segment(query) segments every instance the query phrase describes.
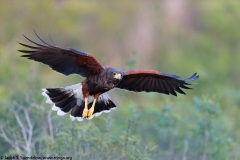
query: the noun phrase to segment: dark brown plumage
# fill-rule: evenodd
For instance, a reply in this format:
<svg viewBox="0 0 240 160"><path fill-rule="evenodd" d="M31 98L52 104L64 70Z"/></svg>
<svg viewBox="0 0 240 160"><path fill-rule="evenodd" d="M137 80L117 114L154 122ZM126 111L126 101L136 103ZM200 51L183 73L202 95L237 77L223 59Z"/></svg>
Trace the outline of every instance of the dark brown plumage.
<svg viewBox="0 0 240 160"><path fill-rule="evenodd" d="M171 94L177 96L177 92L181 94L185 94L182 89L189 89L190 82L198 79L199 77L196 73L186 79L182 79L178 76L159 72L152 70L136 70L122 71L112 68L103 66L90 54L70 48L66 50L55 45L50 45L44 41L35 33L36 35L43 44L37 43L24 36L27 40L34 44L35 46L28 45L21 43L21 45L30 49L31 50L18 50L26 54L22 55L23 57L46 64L54 70L65 75L78 74L86 78L82 83L62 88L51 88L43 89L43 95L47 97L47 103L53 103L53 110L57 110L58 115L63 115L71 111L70 116L72 120L76 119L80 121L84 119L90 119L95 116L99 115L103 112L108 112L112 109L116 108L116 106L110 99L106 92L114 88L118 88L136 92L155 92L167 94Z"/></svg>
<svg viewBox="0 0 240 160"><path fill-rule="evenodd" d="M118 88L125 89L130 91L141 92L143 91L148 92L155 92L167 94L171 94L177 96L176 92L183 94L186 94L180 89L182 88L187 89L191 89L185 85L191 85L188 82L195 80L199 77L196 73L191 76L190 78L182 80L179 76L163 73L162 73L152 70L132 70L124 72L123 78L116 87Z"/></svg>
<svg viewBox="0 0 240 160"><path fill-rule="evenodd" d="M19 50L20 52L27 53L26 55L22 55L22 57L25 57L42 63L47 65L52 68L52 69L65 75L76 74L78 74L84 77L87 77L93 74L97 74L100 73L103 68L99 62L90 54L72 49L63 49L59 47L50 45L45 42L36 34L37 36L45 45L44 45L34 42L25 36L24 37L31 42L37 46L30 46L22 43L18 43L30 49L32 50Z"/></svg>

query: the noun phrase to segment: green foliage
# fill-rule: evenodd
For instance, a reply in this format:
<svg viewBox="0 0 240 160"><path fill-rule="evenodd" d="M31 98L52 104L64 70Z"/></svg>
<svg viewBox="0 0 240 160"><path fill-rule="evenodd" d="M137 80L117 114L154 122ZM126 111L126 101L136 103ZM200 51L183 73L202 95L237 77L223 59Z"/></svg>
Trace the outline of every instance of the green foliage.
<svg viewBox="0 0 240 160"><path fill-rule="evenodd" d="M79 124L79 122L70 122L68 117L64 118L58 117L55 113L49 117L49 107L45 106L38 106L31 103L26 96L18 99L18 103L14 103L15 105L11 108L9 108L14 115L8 115L10 120L5 122L2 128L7 136L21 146L26 146L21 126L19 126L15 114L17 114L28 131L28 124L24 110L27 110L33 125L33 139L31 150L28 151L23 148L19 153L10 145L6 148L6 154L12 154L61 156L61 155L84 159L113 159L117 158L132 159L156 159L161 156L164 159L172 158L179 159L183 156L183 150L185 150L186 157L193 159L202 157L204 155L212 159L226 159L238 156L238 151L229 149L239 145L238 142L233 140L233 136L224 121L225 119L222 110L210 100L196 98L194 104L178 106L185 110L180 110L176 107L167 105L159 111L152 108L144 108L140 111L137 111L137 106L133 104L125 107L130 108L129 112L134 113L130 120L125 121L125 117L121 117L118 121L113 124L109 120L115 118L110 115L102 115L101 119L95 118L91 121L85 121ZM114 130L119 127L115 124L123 124L124 126L120 133L114 135ZM22 106L26 106L26 108L16 112ZM121 112L117 114L123 115Z"/></svg>
<svg viewBox="0 0 240 160"><path fill-rule="evenodd" d="M0 155L70 156L77 159L152 159L175 160L181 159L200 160L212 159L211 160L239 159L240 141L239 113L240 109L239 74L240 49L239 44L240 39L239 24L240 6L237 0L221 1L182 1L179 10L183 7L184 11L177 14L170 1L154 1L150 3L143 1L104 1L100 2L96 1L29 1L23 2L11 0L0 2L1 35L0 40L0 144ZM92 53L104 64L121 69L149 68L176 74L185 77L196 71L200 74L200 79L192 86L194 90L186 91L187 95L177 97L155 94L140 93L136 94L119 90L110 92L110 96L119 108L115 111L96 117L90 121L72 122L67 115L60 117L53 112L41 95L41 88L65 86L80 82L84 79L77 76L65 77L48 69L48 67L20 58L17 49L22 49L16 42L26 42L21 34L26 35L35 40L33 34L33 27L45 40L49 31L55 42L62 47L71 47Z"/></svg>

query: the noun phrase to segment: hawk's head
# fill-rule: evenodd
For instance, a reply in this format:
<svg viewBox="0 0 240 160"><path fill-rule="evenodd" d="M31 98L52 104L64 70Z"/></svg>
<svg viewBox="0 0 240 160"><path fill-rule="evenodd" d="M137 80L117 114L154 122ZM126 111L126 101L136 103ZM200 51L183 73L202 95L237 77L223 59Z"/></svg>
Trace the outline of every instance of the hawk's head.
<svg viewBox="0 0 240 160"><path fill-rule="evenodd" d="M116 85L120 82L123 77L123 72L118 70L114 68L108 68L107 70L107 74L108 82L112 83Z"/></svg>

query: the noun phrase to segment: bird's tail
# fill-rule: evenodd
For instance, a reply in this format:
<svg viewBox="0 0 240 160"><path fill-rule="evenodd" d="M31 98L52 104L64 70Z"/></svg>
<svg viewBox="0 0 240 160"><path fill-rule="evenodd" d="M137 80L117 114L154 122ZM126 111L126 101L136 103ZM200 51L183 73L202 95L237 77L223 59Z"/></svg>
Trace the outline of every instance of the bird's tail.
<svg viewBox="0 0 240 160"><path fill-rule="evenodd" d="M93 114L90 118L84 118L82 117L82 113L84 109L84 98L82 92L82 84L80 83L70 86L69 86L62 88L46 88L42 89L42 95L46 97L47 98L46 103L53 104L52 109L52 110L57 111L57 114L61 116L65 115L66 113L70 112L70 117L72 121L76 120L81 121L85 119L91 119L95 116L99 116L102 113L107 113L116 108L116 106L111 100L107 93L104 93L99 96L97 101L95 105L95 108ZM89 95L88 100L88 110L92 105L94 97Z"/></svg>

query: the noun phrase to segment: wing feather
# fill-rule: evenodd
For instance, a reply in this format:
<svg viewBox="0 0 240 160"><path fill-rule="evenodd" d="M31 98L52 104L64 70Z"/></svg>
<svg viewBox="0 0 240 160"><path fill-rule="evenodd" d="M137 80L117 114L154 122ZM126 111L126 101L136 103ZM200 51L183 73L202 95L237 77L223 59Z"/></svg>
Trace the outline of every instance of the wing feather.
<svg viewBox="0 0 240 160"><path fill-rule="evenodd" d="M37 37L43 44L43 45L33 41L24 35L23 35L25 38L36 46L26 45L28 44L18 43L21 45L30 49L31 50L18 50L21 52L25 53L25 54L21 56L47 65L54 70L61 73L65 75L74 74L78 74L84 77L87 77L93 74L97 74L101 72L104 68L102 66L91 54L69 48L70 49L63 49L59 47L50 45L40 38L35 31L34 31ZM54 45L52 38L51 40Z"/></svg>
<svg viewBox="0 0 240 160"><path fill-rule="evenodd" d="M185 92L180 88L186 89L190 89L192 88L185 86L188 85L192 85L189 82L196 80L200 77L195 73L190 77L185 79L181 79L179 76L170 74L162 73L157 71L151 70L131 70L129 71L124 72L123 78L120 82L116 87L121 89L125 89L130 91L141 92L143 91L148 92L155 92L167 94L171 94L175 96L177 96L177 92L181 94L185 94Z"/></svg>

